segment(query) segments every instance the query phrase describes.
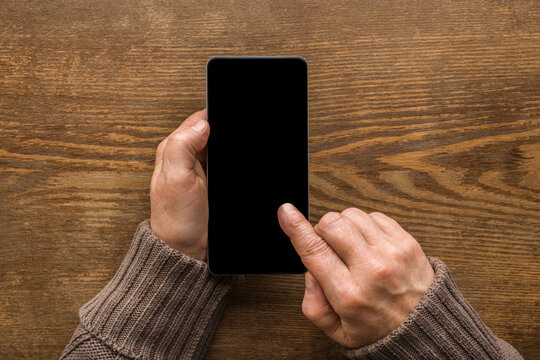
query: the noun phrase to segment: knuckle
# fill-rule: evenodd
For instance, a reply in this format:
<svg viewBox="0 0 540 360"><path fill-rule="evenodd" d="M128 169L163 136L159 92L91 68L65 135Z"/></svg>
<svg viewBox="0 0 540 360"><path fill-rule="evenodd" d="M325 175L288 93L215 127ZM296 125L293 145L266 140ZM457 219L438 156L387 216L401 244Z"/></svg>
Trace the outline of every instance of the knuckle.
<svg viewBox="0 0 540 360"><path fill-rule="evenodd" d="M342 211L341 214L347 216L354 216L358 215L359 214L357 213L362 211L357 208L351 207Z"/></svg>
<svg viewBox="0 0 540 360"><path fill-rule="evenodd" d="M349 208L341 212L345 215L351 218L353 218L356 225L363 229L373 225L373 223L371 219L368 214L361 210L357 208Z"/></svg>
<svg viewBox="0 0 540 360"><path fill-rule="evenodd" d="M186 148L186 147L193 152L196 149L194 149L190 135L185 132L180 130L177 130L170 135L170 139L169 140L174 147L175 148Z"/></svg>
<svg viewBox="0 0 540 360"><path fill-rule="evenodd" d="M373 222L368 218L365 216L358 216L356 219L356 223L359 228L362 229L366 229L371 226L373 226Z"/></svg>
<svg viewBox="0 0 540 360"><path fill-rule="evenodd" d="M342 214L335 212L329 212L324 215L320 220L317 226L323 230L327 230L338 224L341 219Z"/></svg>
<svg viewBox="0 0 540 360"><path fill-rule="evenodd" d="M311 303L304 301L302 304L302 311L303 313L308 319L313 320L320 318L322 314L321 313L321 309L315 306Z"/></svg>
<svg viewBox="0 0 540 360"><path fill-rule="evenodd" d="M390 267L383 266L385 267L380 267L380 268L373 272L373 278L379 281L387 281L392 277L391 274L391 270L388 268Z"/></svg>
<svg viewBox="0 0 540 360"><path fill-rule="evenodd" d="M412 239L405 243L405 250L408 256L414 258L424 257L425 255L420 245L416 240Z"/></svg>
<svg viewBox="0 0 540 360"><path fill-rule="evenodd" d="M328 247L324 241L321 238L312 236L304 236L304 245L301 252L300 257L306 257L319 256L323 254L328 251Z"/></svg>
<svg viewBox="0 0 540 360"><path fill-rule="evenodd" d="M363 211L357 208L352 207L346 209L342 211L342 214L348 217L353 218L358 221L369 219L367 214Z"/></svg>
<svg viewBox="0 0 540 360"><path fill-rule="evenodd" d="M385 221L389 218L386 215L380 212L373 212L369 214L370 217L380 219Z"/></svg>
<svg viewBox="0 0 540 360"><path fill-rule="evenodd" d="M393 219L390 217L380 212L374 212L369 214L370 218L376 219L393 227L397 229L401 227L398 222Z"/></svg>
<svg viewBox="0 0 540 360"><path fill-rule="evenodd" d="M329 303L321 304L310 302L304 300L302 304L302 311L305 316L310 320L314 322L317 322L332 313L334 310Z"/></svg>
<svg viewBox="0 0 540 360"><path fill-rule="evenodd" d="M407 248L408 247L401 245L403 246L395 247L391 247L388 251L387 256L394 261L400 263L405 262L410 254Z"/></svg>
<svg viewBox="0 0 540 360"><path fill-rule="evenodd" d="M421 247L419 243L409 234L405 232L394 236L395 242L395 247L397 247L396 252L398 249L401 254L408 255L412 255L416 253L420 250L421 252Z"/></svg>
<svg viewBox="0 0 540 360"><path fill-rule="evenodd" d="M292 229L296 231L298 231L301 229L304 222L302 221L304 220L299 217L294 217L294 219L290 220L290 222L289 224Z"/></svg>
<svg viewBox="0 0 540 360"><path fill-rule="evenodd" d="M394 276L394 272L392 267L387 263L386 262L378 261L379 262L374 262L370 265L372 265L372 269L371 273L374 280L382 282L383 281L387 281L393 277Z"/></svg>
<svg viewBox="0 0 540 360"><path fill-rule="evenodd" d="M195 184L196 180L196 176L191 173L177 169L173 171L168 171L166 174L166 181L168 185L177 188L182 189L191 188Z"/></svg>
<svg viewBox="0 0 540 360"><path fill-rule="evenodd" d="M344 310L351 309L356 309L360 307L364 306L364 302L360 293L357 287L352 285L347 285L342 287L338 290L339 304L340 308Z"/></svg>
<svg viewBox="0 0 540 360"><path fill-rule="evenodd" d="M177 130L176 129L169 137L169 141L170 141L174 143L181 143L185 141L185 137L181 131Z"/></svg>

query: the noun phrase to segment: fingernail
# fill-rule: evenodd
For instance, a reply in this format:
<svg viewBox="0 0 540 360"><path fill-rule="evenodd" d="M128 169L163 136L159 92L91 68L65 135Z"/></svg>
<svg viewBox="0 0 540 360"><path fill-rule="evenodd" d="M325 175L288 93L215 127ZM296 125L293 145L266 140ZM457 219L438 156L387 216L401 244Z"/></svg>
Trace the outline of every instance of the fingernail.
<svg viewBox="0 0 540 360"><path fill-rule="evenodd" d="M192 126L193 129L198 132L202 132L204 129L206 125L206 122L202 119L198 121L193 125Z"/></svg>
<svg viewBox="0 0 540 360"><path fill-rule="evenodd" d="M306 273L305 277L306 283L306 285L305 283L307 293L313 295L317 292L317 286L311 274L307 273Z"/></svg>
<svg viewBox="0 0 540 360"><path fill-rule="evenodd" d="M292 204L288 203L284 203L282 206L283 211L287 214L293 213L297 210Z"/></svg>

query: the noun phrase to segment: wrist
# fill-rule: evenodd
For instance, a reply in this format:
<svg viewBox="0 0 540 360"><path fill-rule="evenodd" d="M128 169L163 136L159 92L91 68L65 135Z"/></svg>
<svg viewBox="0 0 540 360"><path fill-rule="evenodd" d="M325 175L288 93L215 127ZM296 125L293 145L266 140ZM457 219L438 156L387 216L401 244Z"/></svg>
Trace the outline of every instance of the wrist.
<svg viewBox="0 0 540 360"><path fill-rule="evenodd" d="M230 291L239 278L232 277L220 277L210 274L206 263L189 257L171 248L158 238L149 225L149 221L145 220L139 225L130 248L115 276L99 294L83 306L80 310L81 325L95 337L118 353L130 358L139 359L142 353L153 353L152 359L182 358L183 354L200 351L208 341L209 336L204 335L212 333ZM157 348L151 345L158 343L163 345ZM187 344L185 349L182 344Z"/></svg>
<svg viewBox="0 0 540 360"><path fill-rule="evenodd" d="M162 222L153 217L150 221L149 226L155 235L169 247L189 257L206 262L206 252L207 236L206 231L204 235L195 237L191 235L183 234L179 234L174 231L168 231L164 229L173 229L177 226L171 224L167 225L162 224Z"/></svg>
<svg viewBox="0 0 540 360"><path fill-rule="evenodd" d="M435 276L430 286L402 324L384 337L371 344L356 348L343 347L346 356L351 359L376 358L396 357L402 359L437 358L454 358L460 352L459 357L476 359L489 357L489 352L495 348L495 338L491 331L481 320L459 291L453 280L449 270L443 262L435 258L428 258Z"/></svg>

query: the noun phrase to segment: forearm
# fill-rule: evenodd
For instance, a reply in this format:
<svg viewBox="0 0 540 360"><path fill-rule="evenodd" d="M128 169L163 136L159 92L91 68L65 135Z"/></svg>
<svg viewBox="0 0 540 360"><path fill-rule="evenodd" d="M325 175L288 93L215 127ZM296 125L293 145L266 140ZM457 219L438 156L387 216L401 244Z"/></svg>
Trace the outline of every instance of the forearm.
<svg viewBox="0 0 540 360"><path fill-rule="evenodd" d="M216 326L232 286L237 278L215 276L209 273L206 263L186 256L166 245L154 234L147 219L139 225L131 246L122 264L114 277L101 292L82 307L79 312L81 322L72 339L62 355L63 359L80 358L84 356L100 359L107 359L120 356L127 359L168 359L173 358L198 359L203 356Z"/></svg>
<svg viewBox="0 0 540 360"><path fill-rule="evenodd" d="M435 273L435 280L421 300L401 325L384 338L370 345L355 349L344 348L346 355L351 359L385 359L389 358L410 359L522 359L519 353L510 345L495 336L491 330L485 325L471 306L464 298L456 286L446 265L438 259L430 258L430 262Z"/></svg>

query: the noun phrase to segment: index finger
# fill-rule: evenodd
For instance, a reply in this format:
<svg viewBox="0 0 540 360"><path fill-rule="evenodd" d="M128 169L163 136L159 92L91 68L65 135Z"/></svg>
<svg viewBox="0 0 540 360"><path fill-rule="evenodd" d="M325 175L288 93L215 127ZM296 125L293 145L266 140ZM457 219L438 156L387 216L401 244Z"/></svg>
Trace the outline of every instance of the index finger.
<svg viewBox="0 0 540 360"><path fill-rule="evenodd" d="M286 203L281 206L278 210L278 219L281 227L290 239L305 266L321 285L324 289L328 290L337 288L340 282L349 277L349 272L347 267L338 256L326 242L326 241L317 234L310 223L306 219L301 212L296 209L292 204ZM328 295L336 292L329 291Z"/></svg>

